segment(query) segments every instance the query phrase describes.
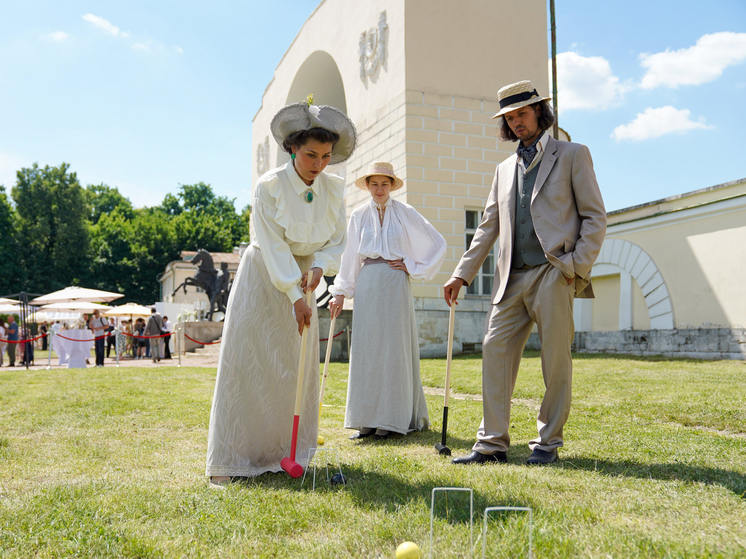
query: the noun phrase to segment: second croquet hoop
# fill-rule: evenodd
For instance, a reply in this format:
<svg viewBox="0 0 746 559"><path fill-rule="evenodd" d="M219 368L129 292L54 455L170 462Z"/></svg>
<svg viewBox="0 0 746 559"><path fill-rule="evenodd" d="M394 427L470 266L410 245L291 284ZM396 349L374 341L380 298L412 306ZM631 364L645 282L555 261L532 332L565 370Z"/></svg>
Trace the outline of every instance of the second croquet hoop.
<svg viewBox="0 0 746 559"><path fill-rule="evenodd" d="M325 361L322 378L319 401L319 418L320 420L325 388L332 349L334 328L336 320L336 316L331 318L329 332L327 340L327 344ZM324 438L319 434L317 437L317 442L320 446L324 444Z"/></svg>
<svg viewBox="0 0 746 559"><path fill-rule="evenodd" d="M448 336L447 347L447 365L446 369L443 419L441 442L435 445L435 447L441 455L451 456L451 449L446 445L448 416L450 389L450 382L452 362L452 350L454 334L455 320L455 311L456 301L452 299L450 307Z"/></svg>
<svg viewBox="0 0 746 559"><path fill-rule="evenodd" d="M282 459L281 464L282 469L288 473L291 477L296 478L300 477L303 473L303 468L300 464L296 462L296 453L299 423L299 418L301 410L305 362L306 347L308 327L304 326L301 337L301 341L295 402L290 456ZM304 300L309 307L311 307L313 292L310 291L305 294Z"/></svg>

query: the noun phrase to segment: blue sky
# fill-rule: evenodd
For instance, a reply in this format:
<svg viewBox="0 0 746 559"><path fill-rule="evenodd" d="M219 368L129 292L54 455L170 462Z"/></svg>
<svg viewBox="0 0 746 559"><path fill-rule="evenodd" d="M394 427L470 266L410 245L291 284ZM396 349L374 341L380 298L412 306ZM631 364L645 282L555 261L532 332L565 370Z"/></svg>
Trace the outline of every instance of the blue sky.
<svg viewBox="0 0 746 559"><path fill-rule="evenodd" d="M178 185L206 181L220 194L236 199L237 209L250 202L251 150L251 120L260 105L262 94L284 52L316 5L315 1L237 2L157 1L100 2L68 0L64 2L0 2L0 183L10 189L20 166L69 163L84 185L102 183L117 187L138 206L159 204L166 192L176 192ZM577 141L589 145L609 211L746 177L742 140L746 122L746 3L742 0L627 2L619 3L578 0L556 0L560 82L560 124Z"/></svg>

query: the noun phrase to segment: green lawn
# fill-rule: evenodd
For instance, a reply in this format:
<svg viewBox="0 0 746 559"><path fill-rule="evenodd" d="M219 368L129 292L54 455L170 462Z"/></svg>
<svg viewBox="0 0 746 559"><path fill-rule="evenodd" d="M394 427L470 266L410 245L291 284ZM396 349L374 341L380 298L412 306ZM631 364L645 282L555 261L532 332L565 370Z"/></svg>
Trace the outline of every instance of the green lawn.
<svg viewBox="0 0 746 559"><path fill-rule="evenodd" d="M533 508L535 557L661 558L746 557L746 366L740 362L709 362L579 355L575 359L573 409L565 431L567 443L555 467L526 468L527 442L534 436L536 411L543 392L538 355L525 355L514 398L510 464L456 468L432 448L440 439L442 397L428 397L433 430L387 441L352 443L343 427L347 366L332 364L321 428L327 447L337 449L349 483L346 488L317 487L316 492L283 474L269 474L219 492L208 487L203 476L208 422L215 370L172 367L34 371L0 368L0 557L393 557L397 544L411 539L428 552L432 487L466 487L474 489L476 556L481 556L482 511L488 506L525 506ZM433 557L469 557L467 502L461 494L448 494L437 501ZM527 523L522 515L501 515L490 522L488 557L525 557ZM448 443L456 455L468 452L481 416L481 402L451 400ZM455 358L452 381L453 391L476 394L481 392L481 357ZM423 360L421 373L426 386L443 386L445 360Z"/></svg>

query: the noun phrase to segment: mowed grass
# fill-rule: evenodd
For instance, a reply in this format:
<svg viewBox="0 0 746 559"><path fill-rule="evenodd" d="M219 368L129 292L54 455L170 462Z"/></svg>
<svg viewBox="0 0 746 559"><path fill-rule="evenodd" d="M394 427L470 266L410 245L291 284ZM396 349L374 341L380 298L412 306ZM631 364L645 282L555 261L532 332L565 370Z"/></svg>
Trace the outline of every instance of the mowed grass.
<svg viewBox="0 0 746 559"><path fill-rule="evenodd" d="M331 489L322 481L315 491L284 474L269 474L219 491L208 488L204 475L207 430L215 369L174 367L33 371L0 369L0 557L392 557L399 542L412 541L429 551L431 489L435 487L464 487L474 489L476 556L481 556L482 511L489 506L531 506L535 557L663 558L746 557L746 366L740 362L713 362L578 355L574 363L574 403L558 465L534 469L524 465L543 391L539 356L528 352L523 361L514 398L509 464L457 468L432 448L440 439L443 398L427 396L433 430L381 442L352 442L343 428L347 365L332 363L320 428L328 448L337 449L349 485ZM437 497L432 557L469 557L468 500L460 493ZM488 557L525 557L528 524L522 514L495 515L488 533ZM480 401L451 400L448 443L456 456L469 451L482 414ZM454 359L452 390L467 394L481 393L481 357ZM422 377L426 386L443 387L446 360L423 360Z"/></svg>

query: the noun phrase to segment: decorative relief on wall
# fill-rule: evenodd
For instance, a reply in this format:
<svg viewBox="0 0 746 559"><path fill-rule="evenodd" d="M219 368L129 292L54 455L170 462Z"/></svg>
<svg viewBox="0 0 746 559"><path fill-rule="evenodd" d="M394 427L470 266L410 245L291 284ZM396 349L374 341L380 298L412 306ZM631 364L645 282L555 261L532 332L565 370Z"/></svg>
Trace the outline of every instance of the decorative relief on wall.
<svg viewBox="0 0 746 559"><path fill-rule="evenodd" d="M257 173L260 177L269 170L269 140L268 135L263 142L257 145L256 162Z"/></svg>
<svg viewBox="0 0 746 559"><path fill-rule="evenodd" d="M372 76L380 66L384 64L386 53L387 34L388 26L386 22L386 11L380 12L377 28L372 26L369 30L362 32L359 42L360 78L364 82L367 76Z"/></svg>

